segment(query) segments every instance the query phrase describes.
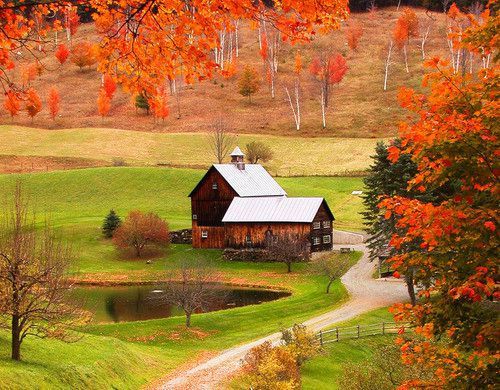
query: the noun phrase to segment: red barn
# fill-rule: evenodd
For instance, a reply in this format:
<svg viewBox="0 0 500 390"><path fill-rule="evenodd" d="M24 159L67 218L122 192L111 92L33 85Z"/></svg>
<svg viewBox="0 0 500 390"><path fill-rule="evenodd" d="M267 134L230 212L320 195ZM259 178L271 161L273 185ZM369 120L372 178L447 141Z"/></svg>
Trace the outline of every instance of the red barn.
<svg viewBox="0 0 500 390"><path fill-rule="evenodd" d="M231 154L231 164L216 164L211 167L190 194L192 209L193 248L252 248L264 247L270 238L287 234L307 239L311 246L311 251L330 250L332 246L332 237L334 216L323 198L289 197L283 189L260 164L244 164L244 155L238 147Z"/></svg>

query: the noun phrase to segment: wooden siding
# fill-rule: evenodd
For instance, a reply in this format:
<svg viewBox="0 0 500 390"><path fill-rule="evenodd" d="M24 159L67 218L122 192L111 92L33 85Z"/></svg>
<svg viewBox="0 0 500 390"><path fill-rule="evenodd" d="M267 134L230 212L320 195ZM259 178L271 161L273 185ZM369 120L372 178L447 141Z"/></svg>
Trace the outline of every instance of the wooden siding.
<svg viewBox="0 0 500 390"><path fill-rule="evenodd" d="M192 242L193 248L201 248L206 249L217 248L221 249L225 247L225 236L224 227L202 226L197 225L196 221L193 221ZM207 238L202 238L202 232L207 232Z"/></svg>
<svg viewBox="0 0 500 390"><path fill-rule="evenodd" d="M225 223L225 234L226 238L225 243L226 247L237 248L261 248L265 246L267 233L268 232L275 236L282 236L286 234L292 235L296 235L302 238L308 238L310 231L310 224L306 223ZM251 238L252 244L247 243L246 238L248 234Z"/></svg>
<svg viewBox="0 0 500 390"><path fill-rule="evenodd" d="M333 238L332 233L333 233L333 229L332 225L333 221L330 213L327 208L324 201L316 215L313 222L310 226L311 228L310 232L311 251L315 252L318 251L326 251L332 249ZM330 243L323 243L323 236L330 235ZM320 222L320 229L314 229L313 226L315 222ZM314 245L314 238L316 237L320 239L320 245ZM323 225L324 220L329 222L327 229Z"/></svg>
<svg viewBox="0 0 500 390"><path fill-rule="evenodd" d="M237 194L229 185L221 175L213 167L203 179L196 189L191 195L192 216L196 215L197 226L223 226L222 219L233 199ZM217 189L213 189L213 184L217 184Z"/></svg>

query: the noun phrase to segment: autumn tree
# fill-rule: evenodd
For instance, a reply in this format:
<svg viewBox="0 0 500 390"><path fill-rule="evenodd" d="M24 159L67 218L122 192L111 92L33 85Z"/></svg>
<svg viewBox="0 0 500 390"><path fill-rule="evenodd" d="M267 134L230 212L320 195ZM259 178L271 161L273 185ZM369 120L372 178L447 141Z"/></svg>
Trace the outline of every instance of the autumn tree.
<svg viewBox="0 0 500 390"><path fill-rule="evenodd" d="M409 74L407 47L412 37L417 37L419 33L419 22L417 17L414 11L409 8L404 8L402 15L398 19L395 26L393 34L395 43L398 48L403 51L406 71Z"/></svg>
<svg viewBox="0 0 500 390"><path fill-rule="evenodd" d="M403 146L389 148L389 158L396 162L401 154L410 154L418 167L418 172L408 185L421 191L447 183L458 182L457 188L444 200L434 203L398 196L383 201L380 206L388 210L385 217L398 216L398 226L404 229L404 234L394 234L390 243L397 248L416 240L421 240L420 249L395 256L390 260L397 270L417 265L416 281L422 286L416 306L397 304L393 309L397 320L410 321L420 338L398 338L405 364L425 366L433 370L435 380L412 378L406 384L415 387L447 387L494 388L498 382L499 351L498 318L493 302L500 297L498 286L498 249L500 245L498 231L498 191L499 187L498 150L498 130L500 126L497 113L498 67L496 61L493 69L481 69L474 78L467 74L457 74L446 62L434 57L425 64L432 71L424 79L429 91L423 94L405 88L400 94L401 104L413 114L414 121L404 123L399 127ZM475 25L464 33L464 40L472 49L491 48L495 41L495 29L491 27L498 23L498 16L489 16L483 25Z"/></svg>
<svg viewBox="0 0 500 390"><path fill-rule="evenodd" d="M351 50L356 51L358 47L360 38L361 38L363 34L363 30L360 24L356 22L352 21L347 25L345 32L346 39L348 45Z"/></svg>
<svg viewBox="0 0 500 390"><path fill-rule="evenodd" d="M61 65L65 63L68 58L70 54L70 52L66 45L64 44L60 44L55 52L55 56Z"/></svg>
<svg viewBox="0 0 500 390"><path fill-rule="evenodd" d="M9 113L12 119L18 114L21 106L21 104L20 100L15 92L11 90L10 90L6 92L5 97L4 104L3 102L4 107Z"/></svg>
<svg viewBox="0 0 500 390"><path fill-rule="evenodd" d="M48 106L50 115L53 121L55 118L59 112L60 106L60 98L59 93L55 87L51 87L49 91L48 100Z"/></svg>
<svg viewBox="0 0 500 390"><path fill-rule="evenodd" d="M315 57L310 66L310 72L320 84L320 100L322 112L322 120L323 128L326 128L326 110L329 106L330 94L330 87L341 82L348 69L345 58L340 53L332 54L327 54L323 53L321 56Z"/></svg>
<svg viewBox="0 0 500 390"><path fill-rule="evenodd" d="M109 112L111 107L111 102L106 92L103 88L101 88L97 99L97 103L99 115L101 115L103 118L108 115Z"/></svg>
<svg viewBox="0 0 500 390"><path fill-rule="evenodd" d="M151 105L155 118L162 119L163 122L167 116L168 118L169 112L169 108L167 100L167 96L163 93L158 93L157 95L153 97Z"/></svg>
<svg viewBox="0 0 500 390"><path fill-rule="evenodd" d="M111 100L113 97L117 87L116 83L113 78L110 75L106 74L103 77L102 88L103 88L105 92L107 97Z"/></svg>
<svg viewBox="0 0 500 390"><path fill-rule="evenodd" d="M32 121L33 121L34 117L41 111L42 105L40 98L37 92L32 88L30 88L27 93L27 96L25 104L25 108Z"/></svg>
<svg viewBox="0 0 500 390"><path fill-rule="evenodd" d="M230 151L235 142L235 137L230 132L230 127L221 115L211 126L211 130L209 135L208 142L213 155L216 159L219 164L223 163L224 160Z"/></svg>
<svg viewBox="0 0 500 390"><path fill-rule="evenodd" d="M264 21L262 24L260 40L260 54L264 64L264 69L265 79L268 81L272 98L275 98L275 90L276 78L278 70L278 54L280 49L281 43L280 31L273 26L269 26Z"/></svg>
<svg viewBox="0 0 500 390"><path fill-rule="evenodd" d="M82 70L85 67L90 67L97 62L95 51L95 47L90 43L85 41L83 41L74 45L71 51L70 60Z"/></svg>
<svg viewBox="0 0 500 390"><path fill-rule="evenodd" d="M310 254L307 240L288 234L284 235L275 237L267 242L266 249L269 254L269 258L274 261L281 262L286 264L288 273L292 273L292 264L309 260Z"/></svg>
<svg viewBox="0 0 500 390"><path fill-rule="evenodd" d="M259 77L257 73L252 67L246 66L238 82L239 93L243 96L248 97L250 103L251 101L251 96L259 91L260 85Z"/></svg>
<svg viewBox="0 0 500 390"><path fill-rule="evenodd" d="M315 258L311 261L311 265L310 269L313 274L319 275L327 278L328 281L326 289L327 295L330 291L330 288L332 284L348 271L351 266L351 258L350 254L342 254L338 255L330 253L327 253Z"/></svg>
<svg viewBox="0 0 500 390"><path fill-rule="evenodd" d="M205 310L214 299L220 299L221 291L216 291L213 287L213 283L219 281L220 277L215 271L213 266L205 259L187 259L183 258L179 263L177 268L170 272L168 278L171 281L166 285L165 292L165 299L169 302L179 307L184 311L186 318L185 323L186 327L190 327L192 314L199 310Z"/></svg>
<svg viewBox="0 0 500 390"><path fill-rule="evenodd" d="M139 211L131 211L120 225L115 231L113 238L113 242L117 247L122 249L133 248L135 252L136 257L140 258L145 248L151 246L159 248L166 248L169 244L169 233L168 224L155 213L143 213Z"/></svg>
<svg viewBox="0 0 500 390"><path fill-rule="evenodd" d="M246 144L246 157L250 164L257 164L259 161L266 162L272 159L273 155L272 150L270 146L261 141L252 141Z"/></svg>
<svg viewBox="0 0 500 390"><path fill-rule="evenodd" d="M9 329L11 333L11 357L15 360L21 360L21 345L27 336L43 337L53 337L68 341L75 338L69 329L76 323L76 319L83 320L82 313L67 305L65 298L70 285L66 279L70 257L69 248L56 239L53 231L47 223L44 229L36 228L36 218L30 211L20 183L17 183L14 193L12 206L8 210L4 210L0 232L0 327Z"/></svg>

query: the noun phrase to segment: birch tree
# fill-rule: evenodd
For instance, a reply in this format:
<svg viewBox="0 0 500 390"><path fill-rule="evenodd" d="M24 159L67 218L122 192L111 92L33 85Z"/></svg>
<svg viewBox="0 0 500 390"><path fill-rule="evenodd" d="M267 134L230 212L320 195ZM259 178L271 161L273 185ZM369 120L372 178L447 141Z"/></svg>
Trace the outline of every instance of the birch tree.
<svg viewBox="0 0 500 390"><path fill-rule="evenodd" d="M383 90L385 91L387 90L388 76L389 72L389 68L392 63L391 61L391 57L394 45L394 41L392 39L389 41L387 54L384 67L385 69Z"/></svg>
<svg viewBox="0 0 500 390"><path fill-rule="evenodd" d="M406 8L398 19L393 33L394 37L394 41L398 48L403 51L406 72L409 73L408 58L408 46L410 42L410 38L418 36L419 28L419 22L417 17L414 11L408 8Z"/></svg>
<svg viewBox="0 0 500 390"><path fill-rule="evenodd" d="M290 93L289 86L285 84L285 90L291 109L296 127L296 130L300 130L301 119L300 106L300 76L302 69L302 60L301 56L299 52L296 53L295 61L293 85L293 98Z"/></svg>

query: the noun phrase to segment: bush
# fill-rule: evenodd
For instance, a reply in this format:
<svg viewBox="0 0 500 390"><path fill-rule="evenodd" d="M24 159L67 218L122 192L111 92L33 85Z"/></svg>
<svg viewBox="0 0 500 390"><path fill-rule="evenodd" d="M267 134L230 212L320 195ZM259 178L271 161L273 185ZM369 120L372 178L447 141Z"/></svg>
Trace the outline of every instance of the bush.
<svg viewBox="0 0 500 390"><path fill-rule="evenodd" d="M282 340L285 345L289 347L296 357L297 364L300 366L305 362L319 353L321 347L319 342L314 333L309 331L306 326L300 324L296 324L290 329L286 329L282 331Z"/></svg>
<svg viewBox="0 0 500 390"><path fill-rule="evenodd" d="M133 248L137 257L141 257L144 249L149 246L153 246L165 248L169 245L169 235L168 224L156 214L150 212L146 214L139 211L131 211L120 226L116 230L113 236L113 241L117 247L124 249Z"/></svg>
<svg viewBox="0 0 500 390"><path fill-rule="evenodd" d="M143 93L137 95L135 101L135 105L137 109L144 109L149 116L150 109L150 105L149 102L147 98Z"/></svg>
<svg viewBox="0 0 500 390"><path fill-rule="evenodd" d="M121 222L121 221L120 217L116 214L114 210L110 210L109 214L108 214L104 220L102 228L102 232L105 238L112 238L113 235L116 229L120 226Z"/></svg>
<svg viewBox="0 0 500 390"><path fill-rule="evenodd" d="M89 67L95 64L97 60L95 53L95 47L88 42L84 41L79 43L75 45L71 52L70 60L81 69L86 66Z"/></svg>

